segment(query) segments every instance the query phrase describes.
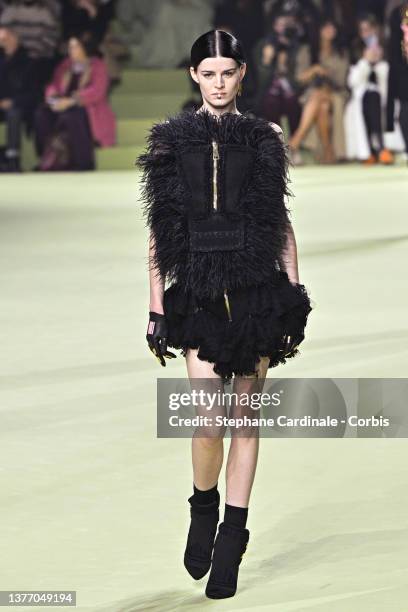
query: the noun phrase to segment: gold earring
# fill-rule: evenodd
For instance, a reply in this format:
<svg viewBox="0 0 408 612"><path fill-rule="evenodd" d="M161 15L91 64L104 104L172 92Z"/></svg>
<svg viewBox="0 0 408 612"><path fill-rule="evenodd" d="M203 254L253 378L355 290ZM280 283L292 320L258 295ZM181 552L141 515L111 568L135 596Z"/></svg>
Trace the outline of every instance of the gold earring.
<svg viewBox="0 0 408 612"><path fill-rule="evenodd" d="M242 84L240 81L237 93L238 96L241 96L242 94Z"/></svg>

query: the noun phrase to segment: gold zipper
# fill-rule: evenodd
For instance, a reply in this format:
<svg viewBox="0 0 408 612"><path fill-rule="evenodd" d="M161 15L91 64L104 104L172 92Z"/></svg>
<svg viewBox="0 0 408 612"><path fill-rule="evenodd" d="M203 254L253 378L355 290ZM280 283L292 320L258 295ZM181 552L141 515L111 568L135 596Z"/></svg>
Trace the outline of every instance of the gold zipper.
<svg viewBox="0 0 408 612"><path fill-rule="evenodd" d="M213 209L217 211L217 201L218 197L217 184L217 162L219 159L219 153L218 144L216 140L212 140L212 146L213 168ZM228 314L228 318L230 322L232 321L231 312L227 290L225 288L224 293L224 299L226 307Z"/></svg>
<svg viewBox="0 0 408 612"><path fill-rule="evenodd" d="M213 140L212 142L213 156L213 209L217 211L217 200L218 196L217 187L217 162L219 158L219 154L218 145L217 141Z"/></svg>
<svg viewBox="0 0 408 612"><path fill-rule="evenodd" d="M228 313L228 317L230 322L232 321L231 313L229 300L227 291L228 290L224 289L224 299L226 307Z"/></svg>

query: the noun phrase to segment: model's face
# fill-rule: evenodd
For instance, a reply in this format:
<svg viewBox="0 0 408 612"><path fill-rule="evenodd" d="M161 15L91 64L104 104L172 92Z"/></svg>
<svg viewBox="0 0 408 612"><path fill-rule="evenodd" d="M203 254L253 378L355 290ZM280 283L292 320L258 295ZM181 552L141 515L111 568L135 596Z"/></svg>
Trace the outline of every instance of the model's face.
<svg viewBox="0 0 408 612"><path fill-rule="evenodd" d="M199 84L203 101L217 108L221 108L230 104L236 97L240 83L245 74L246 68L246 63L240 66L233 58L219 57L214 58L205 58L198 66L196 71L190 66L190 72L193 79Z"/></svg>

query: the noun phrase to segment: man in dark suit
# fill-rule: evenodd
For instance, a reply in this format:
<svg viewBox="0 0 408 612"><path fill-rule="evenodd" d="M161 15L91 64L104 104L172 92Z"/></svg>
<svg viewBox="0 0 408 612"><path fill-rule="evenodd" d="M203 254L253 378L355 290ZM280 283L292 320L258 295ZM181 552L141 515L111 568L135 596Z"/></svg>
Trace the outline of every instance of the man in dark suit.
<svg viewBox="0 0 408 612"><path fill-rule="evenodd" d="M388 59L390 67L389 71L388 88L387 113L387 127L388 131L393 131L395 127L395 101L399 99L399 122L405 145L406 153L408 156L408 1L405 1L399 6L395 8L391 14L389 22L390 28L390 35L388 53Z"/></svg>
<svg viewBox="0 0 408 612"><path fill-rule="evenodd" d="M23 122L28 120L36 102L36 95L33 68L24 47L20 46L18 36L13 30L2 27L0 31L0 120L6 124L6 141L0 165L0 171L20 171L21 128Z"/></svg>

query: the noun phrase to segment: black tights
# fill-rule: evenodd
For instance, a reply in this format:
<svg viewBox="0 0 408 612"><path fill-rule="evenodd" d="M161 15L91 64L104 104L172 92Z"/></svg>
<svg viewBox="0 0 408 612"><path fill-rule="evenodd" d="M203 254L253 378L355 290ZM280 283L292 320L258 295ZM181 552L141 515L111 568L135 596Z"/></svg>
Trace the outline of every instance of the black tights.
<svg viewBox="0 0 408 612"><path fill-rule="evenodd" d="M383 133L381 117L382 112L380 95L378 91L373 91L367 90L363 97L363 112L371 153L375 154L384 148L383 137Z"/></svg>
<svg viewBox="0 0 408 612"><path fill-rule="evenodd" d="M400 101L400 109L399 122L405 145L406 152L408 153L408 100L406 101Z"/></svg>
<svg viewBox="0 0 408 612"><path fill-rule="evenodd" d="M6 149L12 150L16 155L20 153L21 143L21 134L22 112L17 106L11 106L11 108L3 111L0 110L0 121L4 121L6 124Z"/></svg>

